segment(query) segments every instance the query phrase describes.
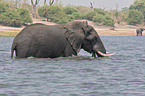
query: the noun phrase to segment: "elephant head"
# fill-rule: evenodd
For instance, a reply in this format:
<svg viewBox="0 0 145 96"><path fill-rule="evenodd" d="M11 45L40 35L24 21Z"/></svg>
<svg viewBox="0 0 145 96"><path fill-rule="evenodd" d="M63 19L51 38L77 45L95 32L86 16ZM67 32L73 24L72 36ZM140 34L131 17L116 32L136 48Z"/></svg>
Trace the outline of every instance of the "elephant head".
<svg viewBox="0 0 145 96"><path fill-rule="evenodd" d="M81 48L90 53L92 53L92 56L95 57L96 57L96 53L98 57L101 57L113 55L115 54L106 54L106 50L99 36L93 27L88 25L87 22L72 21L74 22L70 22L65 25L66 32L65 33L66 38L70 43L72 47L77 53L79 52Z"/></svg>

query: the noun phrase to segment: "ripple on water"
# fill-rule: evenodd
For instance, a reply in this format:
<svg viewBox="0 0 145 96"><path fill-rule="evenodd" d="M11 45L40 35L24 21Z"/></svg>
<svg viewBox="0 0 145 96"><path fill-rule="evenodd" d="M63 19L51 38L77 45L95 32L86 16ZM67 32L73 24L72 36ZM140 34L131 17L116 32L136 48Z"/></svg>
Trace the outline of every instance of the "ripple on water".
<svg viewBox="0 0 145 96"><path fill-rule="evenodd" d="M145 59L138 59L138 61L143 62L145 62Z"/></svg>
<svg viewBox="0 0 145 96"><path fill-rule="evenodd" d="M128 37L122 36L124 37L113 36L115 37L107 36L103 36L102 39L108 51L112 51L110 53L117 52L114 56L102 58L91 58L91 55L81 50L78 56L63 58L62 57L53 59L47 58L37 58L15 59L11 59L10 56L11 43L14 38L12 37L0 37L0 44L1 42L0 49L0 96L145 96L145 59L144 51L145 53L144 37L139 38L134 36Z"/></svg>

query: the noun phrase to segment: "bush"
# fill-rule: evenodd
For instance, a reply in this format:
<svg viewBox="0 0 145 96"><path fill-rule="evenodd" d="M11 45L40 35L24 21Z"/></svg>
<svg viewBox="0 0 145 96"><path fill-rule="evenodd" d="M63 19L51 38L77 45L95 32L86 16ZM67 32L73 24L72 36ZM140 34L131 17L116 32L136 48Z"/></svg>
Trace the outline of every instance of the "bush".
<svg viewBox="0 0 145 96"><path fill-rule="evenodd" d="M96 12L95 11L91 11L89 12L83 16L83 18L88 20L92 21L94 16L96 16Z"/></svg>
<svg viewBox="0 0 145 96"><path fill-rule="evenodd" d="M39 7L38 9L38 13L40 17L42 17L47 18L47 14L48 16L47 11L49 8L49 6L42 6L44 7Z"/></svg>
<svg viewBox="0 0 145 96"><path fill-rule="evenodd" d="M143 16L139 11L135 10L130 10L132 11L129 11L128 15L126 20L127 20L129 24L133 25L140 24L143 22L144 18Z"/></svg>
<svg viewBox="0 0 145 96"><path fill-rule="evenodd" d="M105 16L98 14L97 15L93 17L93 22L96 22L98 24L110 26L114 26L114 22L115 23L113 19L109 16L107 15Z"/></svg>
<svg viewBox="0 0 145 96"><path fill-rule="evenodd" d="M82 14L78 12L75 12L71 15L75 18L73 19L82 19Z"/></svg>
<svg viewBox="0 0 145 96"><path fill-rule="evenodd" d="M27 23L32 22L32 20L29 13L26 9L20 9L12 10L11 7L10 9L8 4L7 4L0 3L0 24L7 26L10 26L19 27L26 22Z"/></svg>
<svg viewBox="0 0 145 96"><path fill-rule="evenodd" d="M93 17L93 22L95 22L99 23L99 24L103 22L103 16L98 14L97 15Z"/></svg>
<svg viewBox="0 0 145 96"><path fill-rule="evenodd" d="M13 10L6 10L8 11L2 14L0 14L0 22L2 25L13 26L20 27L22 24L21 18L17 11Z"/></svg>
<svg viewBox="0 0 145 96"><path fill-rule="evenodd" d="M113 26L114 24L114 20L113 20L108 12L101 9L95 9L95 11L93 11L89 8L83 6L75 7L67 7L63 8L58 6L42 6L44 7L40 7L38 10L38 13L40 17L48 18L46 19L56 23L66 23L72 20L77 19L85 19L96 22L99 24L100 22L102 25L106 25ZM85 10L83 9L87 9L87 11Z"/></svg>
<svg viewBox="0 0 145 96"><path fill-rule="evenodd" d="M75 8L69 7L65 7L64 9L63 7L63 12L68 15L69 14L77 13L78 12Z"/></svg>
<svg viewBox="0 0 145 96"><path fill-rule="evenodd" d="M144 18L144 23L145 21L145 0L135 0L133 4L131 6L130 4L129 10L136 10L141 13L142 13L142 14ZM136 23L138 24L142 23L141 21L140 23ZM137 24L133 24L131 25L135 25ZM135 22L136 22L136 21L135 20ZM132 23L132 22L131 21L131 23Z"/></svg>
<svg viewBox="0 0 145 96"><path fill-rule="evenodd" d="M0 4L0 14L1 14L7 11L8 9L8 5L1 3Z"/></svg>
<svg viewBox="0 0 145 96"><path fill-rule="evenodd" d="M80 14L85 14L91 12L89 11L93 11L88 7L84 6L78 6L76 7L75 7Z"/></svg>
<svg viewBox="0 0 145 96"><path fill-rule="evenodd" d="M145 8L145 0L135 0L134 3L135 4L130 5L129 10L134 10L143 11Z"/></svg>
<svg viewBox="0 0 145 96"><path fill-rule="evenodd" d="M144 18L144 23L145 21L145 10L141 12L143 13L142 14Z"/></svg>
<svg viewBox="0 0 145 96"><path fill-rule="evenodd" d="M68 15L70 18L71 16L72 21L74 19L81 19L82 16L80 12L78 12L78 10L74 7L75 8L71 7L66 7L62 9L64 13Z"/></svg>
<svg viewBox="0 0 145 96"><path fill-rule="evenodd" d="M20 14L21 20L24 25L25 21L27 23L31 23L32 22L32 18L31 18L28 10L21 8L22 9L17 9L18 13Z"/></svg>
<svg viewBox="0 0 145 96"><path fill-rule="evenodd" d="M68 16L64 13L63 13L62 9L58 6L43 6L45 7L40 7L38 10L39 17L40 16L46 18L53 22L58 23L60 24L69 22L71 19L68 17L70 16Z"/></svg>
<svg viewBox="0 0 145 96"><path fill-rule="evenodd" d="M108 12L103 10L104 9L95 8L94 11L99 14L105 16L103 15L108 15L109 13Z"/></svg>
<svg viewBox="0 0 145 96"><path fill-rule="evenodd" d="M103 22L105 22L102 24L109 26L114 26L115 23L113 19L108 15L104 16L104 18Z"/></svg>
<svg viewBox="0 0 145 96"><path fill-rule="evenodd" d="M48 17L50 20L50 21L61 24L69 22L70 20L68 16L62 12L58 12L57 14L48 15L47 19Z"/></svg>

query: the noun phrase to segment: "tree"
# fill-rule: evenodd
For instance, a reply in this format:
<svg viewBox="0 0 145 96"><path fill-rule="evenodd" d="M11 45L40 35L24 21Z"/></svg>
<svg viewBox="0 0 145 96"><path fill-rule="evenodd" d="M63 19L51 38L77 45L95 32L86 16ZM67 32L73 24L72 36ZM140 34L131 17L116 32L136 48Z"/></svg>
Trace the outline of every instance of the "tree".
<svg viewBox="0 0 145 96"><path fill-rule="evenodd" d="M92 10L93 12L94 8L93 3L95 2L91 3L93 2L90 2L90 7Z"/></svg>
<svg viewBox="0 0 145 96"><path fill-rule="evenodd" d="M31 0L32 8L32 15L35 19L37 16L36 12L37 6L40 0L36 0L34 4L34 2L35 1Z"/></svg>
<svg viewBox="0 0 145 96"><path fill-rule="evenodd" d="M144 22L145 20L145 0L135 0L134 4L132 4L129 8L129 10L137 10L142 13L144 17Z"/></svg>
<svg viewBox="0 0 145 96"><path fill-rule="evenodd" d="M116 7L115 16L118 24L121 22L118 20L119 12L118 13L119 4L116 4Z"/></svg>
<svg viewBox="0 0 145 96"><path fill-rule="evenodd" d="M19 6L20 0L15 0L16 8L20 7Z"/></svg>
<svg viewBox="0 0 145 96"><path fill-rule="evenodd" d="M136 10L130 10L128 14L127 19L128 23L132 25L141 24L142 23L144 18L141 12L140 12Z"/></svg>
<svg viewBox="0 0 145 96"><path fill-rule="evenodd" d="M50 1L52 0L49 1L49 6L52 6L54 2L54 0ZM46 1L48 0L44 0L44 5L46 5Z"/></svg>
<svg viewBox="0 0 145 96"><path fill-rule="evenodd" d="M144 10L145 8L145 0L135 0L134 4L129 7L130 10L135 10L133 9L140 11Z"/></svg>

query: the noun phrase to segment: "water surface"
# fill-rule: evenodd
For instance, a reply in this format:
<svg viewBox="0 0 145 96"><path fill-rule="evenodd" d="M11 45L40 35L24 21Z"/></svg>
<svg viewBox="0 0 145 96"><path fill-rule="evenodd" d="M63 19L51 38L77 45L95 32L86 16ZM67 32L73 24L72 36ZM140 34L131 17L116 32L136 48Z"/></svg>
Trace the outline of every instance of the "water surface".
<svg viewBox="0 0 145 96"><path fill-rule="evenodd" d="M47 58L43 59L34 58L20 59L10 59L10 52L12 41L15 37L0 37L0 96L145 96L145 45L144 40L145 42L145 37L127 36L103 36L101 38L106 48L110 52L115 52L117 53L113 56L105 58L100 58L92 59L90 54L82 50L77 57L62 58L52 59Z"/></svg>

